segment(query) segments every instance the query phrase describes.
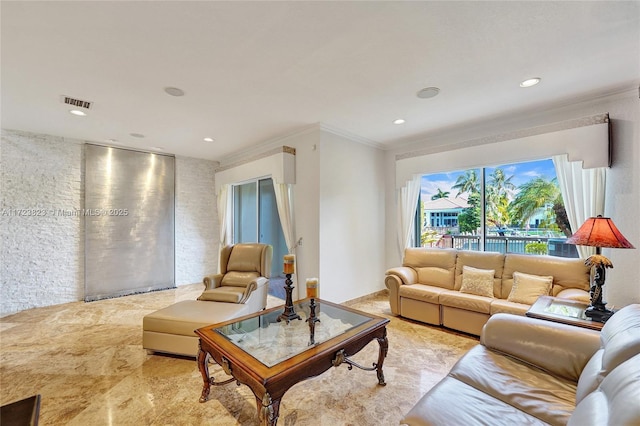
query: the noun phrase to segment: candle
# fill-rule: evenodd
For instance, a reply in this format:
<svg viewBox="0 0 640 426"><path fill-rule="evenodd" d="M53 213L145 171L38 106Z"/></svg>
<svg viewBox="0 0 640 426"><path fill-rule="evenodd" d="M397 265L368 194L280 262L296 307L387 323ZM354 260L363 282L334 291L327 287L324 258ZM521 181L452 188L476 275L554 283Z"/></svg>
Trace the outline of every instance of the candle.
<svg viewBox="0 0 640 426"><path fill-rule="evenodd" d="M306 288L307 298L318 298L319 289L318 286L318 278L308 278L306 281Z"/></svg>
<svg viewBox="0 0 640 426"><path fill-rule="evenodd" d="M284 273L287 274L294 274L295 268L295 256L292 254L286 254L288 255L284 255Z"/></svg>

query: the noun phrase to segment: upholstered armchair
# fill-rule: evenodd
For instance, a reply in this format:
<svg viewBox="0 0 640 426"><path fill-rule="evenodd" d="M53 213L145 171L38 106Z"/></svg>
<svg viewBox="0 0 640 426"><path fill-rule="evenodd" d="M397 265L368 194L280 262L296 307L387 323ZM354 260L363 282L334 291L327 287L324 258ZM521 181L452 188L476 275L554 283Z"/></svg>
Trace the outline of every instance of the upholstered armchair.
<svg viewBox="0 0 640 426"><path fill-rule="evenodd" d="M269 278L271 274L271 265L273 253L272 245L253 243L240 243L224 247L221 251L220 258L220 273L204 277L203 282L206 288L198 300L255 305L255 312L266 307Z"/></svg>

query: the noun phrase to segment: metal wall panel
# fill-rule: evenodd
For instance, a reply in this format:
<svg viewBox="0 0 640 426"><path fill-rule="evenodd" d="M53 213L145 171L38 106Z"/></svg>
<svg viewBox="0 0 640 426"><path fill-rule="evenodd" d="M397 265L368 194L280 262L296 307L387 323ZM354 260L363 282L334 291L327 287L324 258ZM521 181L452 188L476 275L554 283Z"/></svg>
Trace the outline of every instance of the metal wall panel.
<svg viewBox="0 0 640 426"><path fill-rule="evenodd" d="M81 213L84 217L85 229L85 300L89 301L160 289L175 288L174 206L175 192L175 157L87 144L85 159L85 206Z"/></svg>

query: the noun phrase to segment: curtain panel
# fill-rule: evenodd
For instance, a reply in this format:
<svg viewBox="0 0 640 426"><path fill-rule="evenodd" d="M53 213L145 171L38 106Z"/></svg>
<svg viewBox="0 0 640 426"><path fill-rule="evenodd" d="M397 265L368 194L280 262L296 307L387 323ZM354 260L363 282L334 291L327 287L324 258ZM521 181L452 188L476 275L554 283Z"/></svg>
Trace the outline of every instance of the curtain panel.
<svg viewBox="0 0 640 426"><path fill-rule="evenodd" d="M569 161L567 154L552 156L569 223L573 232L576 232L587 219L604 213L605 200L606 168L602 167L584 169L582 161ZM575 246L581 258L586 258L595 253L595 247Z"/></svg>
<svg viewBox="0 0 640 426"><path fill-rule="evenodd" d="M232 228L231 222L232 218L231 208L232 209L230 185L228 184L224 184L220 186L218 194L217 205L219 222L220 242L218 253L218 260L220 257L220 253L223 247L231 244L232 238L231 234ZM218 261L218 271L220 274L220 266Z"/></svg>
<svg viewBox="0 0 640 426"><path fill-rule="evenodd" d="M405 186L400 189L398 195L398 224L398 246L401 258L403 258L404 250L412 245L413 241L413 231L415 223L415 213L421 187L421 176L413 176L412 180L406 182Z"/></svg>

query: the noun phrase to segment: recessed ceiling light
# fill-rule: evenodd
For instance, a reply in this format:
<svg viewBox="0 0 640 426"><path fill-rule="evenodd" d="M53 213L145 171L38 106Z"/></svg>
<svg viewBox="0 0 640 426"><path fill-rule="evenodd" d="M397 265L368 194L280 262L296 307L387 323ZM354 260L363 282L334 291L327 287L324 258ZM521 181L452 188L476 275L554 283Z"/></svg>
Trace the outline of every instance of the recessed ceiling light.
<svg viewBox="0 0 640 426"><path fill-rule="evenodd" d="M106 140L107 143L112 144L119 145L123 145L118 140L113 138L110 138Z"/></svg>
<svg viewBox="0 0 640 426"><path fill-rule="evenodd" d="M525 88L534 86L541 82L541 78L532 78L525 80L520 83L520 87L521 87Z"/></svg>
<svg viewBox="0 0 640 426"><path fill-rule="evenodd" d="M171 96L178 97L184 96L185 92L182 90L178 88L172 87L168 87L164 88L164 91Z"/></svg>
<svg viewBox="0 0 640 426"><path fill-rule="evenodd" d="M150 149L158 151L162 151L166 150L162 147L153 146L151 147L150 148Z"/></svg>
<svg viewBox="0 0 640 426"><path fill-rule="evenodd" d="M73 110L69 110L69 114L70 113L77 116L84 116L88 115L83 111L74 109Z"/></svg>
<svg viewBox="0 0 640 426"><path fill-rule="evenodd" d="M436 87L427 87L417 92L417 97L422 99L426 99L434 97L438 95L440 91L440 89Z"/></svg>
<svg viewBox="0 0 640 426"><path fill-rule="evenodd" d="M404 119L399 118L399 119L394 120L393 123L394 124L398 125L403 124L406 122Z"/></svg>
<svg viewBox="0 0 640 426"><path fill-rule="evenodd" d="M203 140L207 142L214 142L214 139L209 137L205 137Z"/></svg>
<svg viewBox="0 0 640 426"><path fill-rule="evenodd" d="M137 133L130 133L130 136L137 138L144 138L145 136L143 134Z"/></svg>

